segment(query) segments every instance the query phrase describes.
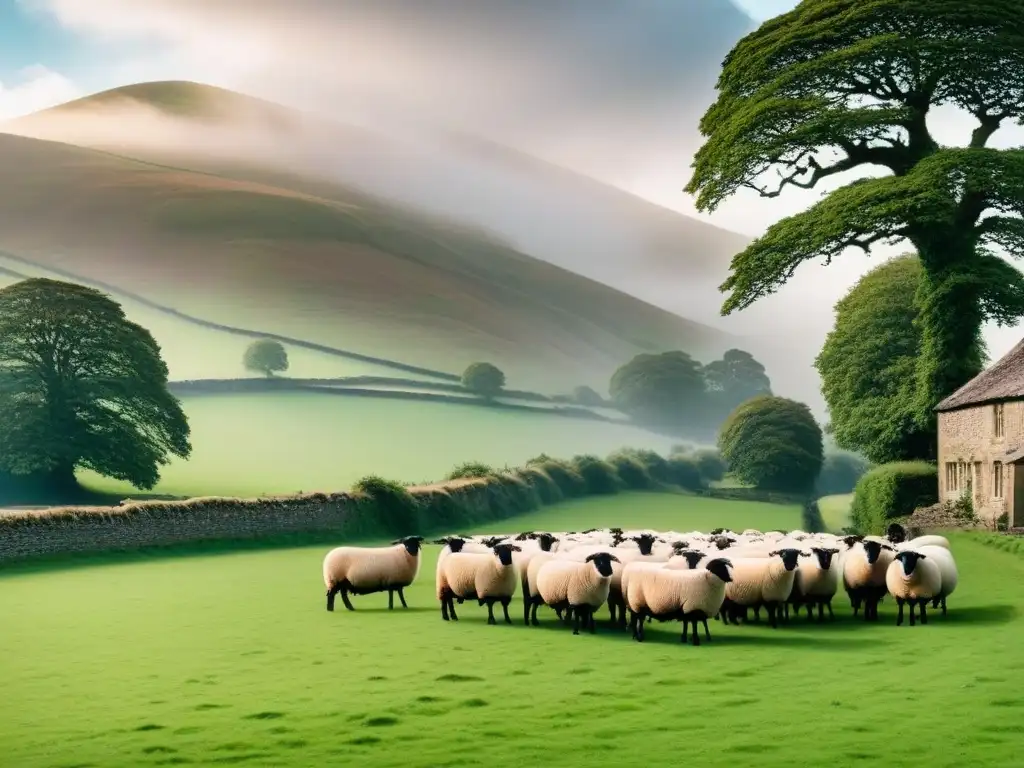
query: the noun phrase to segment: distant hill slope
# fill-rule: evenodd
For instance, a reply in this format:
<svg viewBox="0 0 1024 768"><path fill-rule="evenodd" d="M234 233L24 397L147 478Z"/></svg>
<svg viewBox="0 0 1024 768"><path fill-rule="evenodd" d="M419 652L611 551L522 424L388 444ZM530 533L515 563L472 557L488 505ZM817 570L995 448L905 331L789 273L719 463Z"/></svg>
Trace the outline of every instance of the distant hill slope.
<svg viewBox="0 0 1024 768"><path fill-rule="evenodd" d="M4 128L28 136L105 149L133 157L220 172L230 163L232 177L273 169L290 173L289 189L319 179L318 195L336 198L325 186L342 185L342 200L355 189L486 229L521 251L599 281L700 322L720 325L718 284L726 277L731 257L745 247L749 239L660 206L582 174L493 141L391 116L371 131L231 91L195 83L172 81L136 84L89 96L9 123ZM679 168L681 187L687 169Z"/></svg>
<svg viewBox="0 0 1024 768"><path fill-rule="evenodd" d="M587 382L603 387L613 368L638 351L681 347L706 358L735 341L710 327L686 320L586 278L528 256L476 230L419 214L331 184L328 197L281 174L265 180L228 175L152 163L66 144L0 134L0 167L5 168L5 182L0 188L0 247L40 263L105 281L215 322L248 326L427 367L457 371L472 360L489 359L507 369L510 387L549 390Z"/></svg>

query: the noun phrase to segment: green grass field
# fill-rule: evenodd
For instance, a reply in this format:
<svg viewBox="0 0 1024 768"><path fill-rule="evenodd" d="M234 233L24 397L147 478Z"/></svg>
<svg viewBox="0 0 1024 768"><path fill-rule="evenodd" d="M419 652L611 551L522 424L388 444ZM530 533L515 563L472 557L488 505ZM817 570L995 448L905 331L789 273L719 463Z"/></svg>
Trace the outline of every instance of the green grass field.
<svg viewBox="0 0 1024 768"><path fill-rule="evenodd" d="M850 509L853 499L853 493L822 497L817 501L828 531L838 531L850 524Z"/></svg>
<svg viewBox="0 0 1024 768"><path fill-rule="evenodd" d="M8 569L0 578L0 659L4 659L0 728L4 764L24 768L63 766L247 765L302 766L321 764L390 766L577 765L782 765L1019 766L1024 702L1020 692L1024 559L961 535L952 539L962 577L947 617L936 616L927 627L894 627L893 605L885 603L877 626L852 621L841 597L834 626L797 623L780 629L711 625L713 641L698 648L680 645L676 626L653 625L643 646L599 624L598 635L574 637L545 610L538 628L515 625L486 626L486 609L465 605L458 624L441 622L432 591L435 547L427 552L418 582L406 595L411 608L388 613L384 595L356 598L357 613L324 611L319 563L327 547L107 562L65 570L53 566ZM759 521L763 528L799 523L795 508L637 494L546 509L502 528L541 525L550 528L608 523L705 528Z"/></svg>
<svg viewBox="0 0 1024 768"><path fill-rule="evenodd" d="M460 462L481 461L496 466L515 466L543 452L563 459L582 452L604 455L625 446L645 447L666 452L674 441L628 425L459 405L310 394L200 396L182 399L192 430L193 455L189 461L177 461L164 468L162 481L153 492L178 495L233 495L250 497L264 494L344 490L361 477L374 473L405 482L436 482ZM131 496L132 487L84 472L79 475L88 488Z"/></svg>

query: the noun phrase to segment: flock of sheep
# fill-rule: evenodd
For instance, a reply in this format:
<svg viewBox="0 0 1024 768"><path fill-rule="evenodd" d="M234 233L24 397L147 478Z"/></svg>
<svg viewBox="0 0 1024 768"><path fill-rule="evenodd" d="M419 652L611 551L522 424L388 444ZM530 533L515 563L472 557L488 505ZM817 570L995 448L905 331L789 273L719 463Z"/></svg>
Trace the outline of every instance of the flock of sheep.
<svg viewBox="0 0 1024 768"><path fill-rule="evenodd" d="M443 545L435 568L436 592L443 620L459 620L454 606L469 600L488 607L488 624L496 624L494 605L501 605L505 623L512 624L508 609L518 588L522 596L525 624L538 626L537 611L542 604L554 609L560 621L573 621L575 635L582 627L595 633L595 611L607 604L613 626L631 629L634 639L643 642L645 622L682 621L681 642L687 642L691 625L693 645L699 645L698 623L709 641L708 618L735 624L765 612L772 627L805 609L810 620L816 608L818 621L834 617L831 604L841 582L856 616L862 608L865 621L877 620L878 603L889 593L898 605L897 625L903 625L905 606L909 606L909 624L927 623L927 604L946 612L946 599L956 588L959 574L946 538L932 534L907 541L904 529L893 524L885 537L773 531L660 532L614 528L558 533L532 531L503 536L448 536L433 542ZM396 592L405 608L404 588L413 583L419 572L423 537L410 535L382 548L339 547L329 551L322 565L329 612L333 607L339 593L346 608L354 611L349 596L388 591L391 610Z"/></svg>

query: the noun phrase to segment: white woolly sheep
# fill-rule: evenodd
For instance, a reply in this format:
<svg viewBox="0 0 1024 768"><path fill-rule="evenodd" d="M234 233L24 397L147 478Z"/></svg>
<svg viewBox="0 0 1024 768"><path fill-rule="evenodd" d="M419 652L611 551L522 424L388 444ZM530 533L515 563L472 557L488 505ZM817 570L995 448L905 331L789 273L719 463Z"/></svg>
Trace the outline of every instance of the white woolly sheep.
<svg viewBox="0 0 1024 768"><path fill-rule="evenodd" d="M947 613L946 598L955 591L958 584L958 570L952 554L950 550L939 545L923 545L914 550L930 558L939 568L942 579L940 592L933 597L932 604L933 610L941 605L943 616Z"/></svg>
<svg viewBox="0 0 1024 768"><path fill-rule="evenodd" d="M544 602L551 607L560 607L573 610L574 628L573 634L578 635L582 618L591 634L595 634L594 610L607 601L612 574L612 562L619 562L616 556L606 552L600 552L588 556L583 563L554 559L544 563L537 574L537 588Z"/></svg>
<svg viewBox="0 0 1024 768"><path fill-rule="evenodd" d="M896 600L898 607L897 627L902 625L904 617L904 605L910 603L909 624L915 626L915 606L919 608L921 623L927 624L926 604L942 591L942 575L939 565L926 554L913 550L903 550L896 553L886 572L886 583L888 590Z"/></svg>
<svg viewBox="0 0 1024 768"><path fill-rule="evenodd" d="M863 603L865 621L876 621L878 616L878 605L887 593L886 582L886 572L896 552L892 546L871 538L866 538L862 541L854 541L843 558L843 581L845 590L849 596L855 618Z"/></svg>
<svg viewBox="0 0 1024 768"><path fill-rule="evenodd" d="M683 626L680 642L687 643L689 625L693 627L693 645L700 646L697 622L703 623L706 639L711 640L707 619L720 612L725 599L727 585L732 579L729 569L732 564L728 559L716 558L707 562L705 568L695 569L677 569L663 568L642 572L628 587L628 596L631 613L630 621L635 639L642 642L644 638L644 621L645 615L660 621L682 620Z"/></svg>
<svg viewBox="0 0 1024 768"><path fill-rule="evenodd" d="M830 620L835 619L831 602L838 589L839 571L835 557L839 552L838 548L812 546L809 553L802 553L793 588L788 604L794 606L797 616L801 607L806 607L808 620L812 618L813 608L817 605L819 622L824 621L824 607L828 608Z"/></svg>
<svg viewBox="0 0 1024 768"><path fill-rule="evenodd" d="M923 546L938 546L950 550L950 545L948 539L940 535L930 534L920 536L905 542L900 543L897 547L898 550L914 549L915 550Z"/></svg>
<svg viewBox="0 0 1024 768"><path fill-rule="evenodd" d="M512 553L521 549L516 545L504 543L494 546L491 554L483 554L456 552L447 556L437 574L436 593L441 605L442 620L458 620L454 605L456 599L476 599L482 607L485 603L488 608L488 624L497 624L492 610L495 602L500 602L503 608L505 623L512 624L507 608L516 589L516 573L512 559Z"/></svg>
<svg viewBox="0 0 1024 768"><path fill-rule="evenodd" d="M800 550L791 548L772 551L768 559L750 558L738 559L730 558L732 565L732 580L726 585L726 598L720 613L725 623L739 624L738 619L743 609L764 605L767 609L770 626L776 628L779 609L789 598L792 590Z"/></svg>
<svg viewBox="0 0 1024 768"><path fill-rule="evenodd" d="M524 606L524 624L538 626L537 611L539 607L544 602L537 588L537 575L544 564L555 557L554 553L542 552L534 556L530 561L526 569L520 571L520 575ZM556 612L560 621L562 618L562 613L560 607Z"/></svg>
<svg viewBox="0 0 1024 768"><path fill-rule="evenodd" d="M419 572L423 536L409 536L394 541L391 546L375 548L345 546L331 549L323 560L323 576L326 589L326 606L328 611L334 611L335 596L340 594L344 605L350 612L355 610L349 598L350 594L361 595L387 591L389 596L388 605L390 611L394 606L394 594L397 590L403 609L408 607L404 597L404 588L412 584Z"/></svg>

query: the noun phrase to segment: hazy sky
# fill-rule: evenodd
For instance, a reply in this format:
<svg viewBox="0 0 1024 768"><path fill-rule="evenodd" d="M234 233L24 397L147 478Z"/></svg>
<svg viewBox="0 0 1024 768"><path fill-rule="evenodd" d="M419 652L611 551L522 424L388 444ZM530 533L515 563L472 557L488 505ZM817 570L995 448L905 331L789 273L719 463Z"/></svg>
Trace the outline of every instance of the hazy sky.
<svg viewBox="0 0 1024 768"><path fill-rule="evenodd" d="M373 122L374 115L409 115L454 123L573 167L684 213L694 214L691 199L681 191L689 176L689 162L698 140L695 123L713 97L713 85L723 53L758 21L794 7L795 0L376 0L371 3L354 0L0 0L0 117L24 113L97 90L145 79L190 79L233 88L324 112L345 120ZM779 297L747 312L768 318L812 295L829 305L878 260L851 253L828 267L804 265ZM705 220L753 236L779 219L815 203L824 189L791 192L771 201L739 194ZM939 111L929 121L941 142L959 143L971 128L962 116ZM1002 354L1019 336L1013 329L989 336L992 353ZM994 145L1024 144L1024 130L1017 128L996 134ZM850 176L833 178L829 189L849 181Z"/></svg>

